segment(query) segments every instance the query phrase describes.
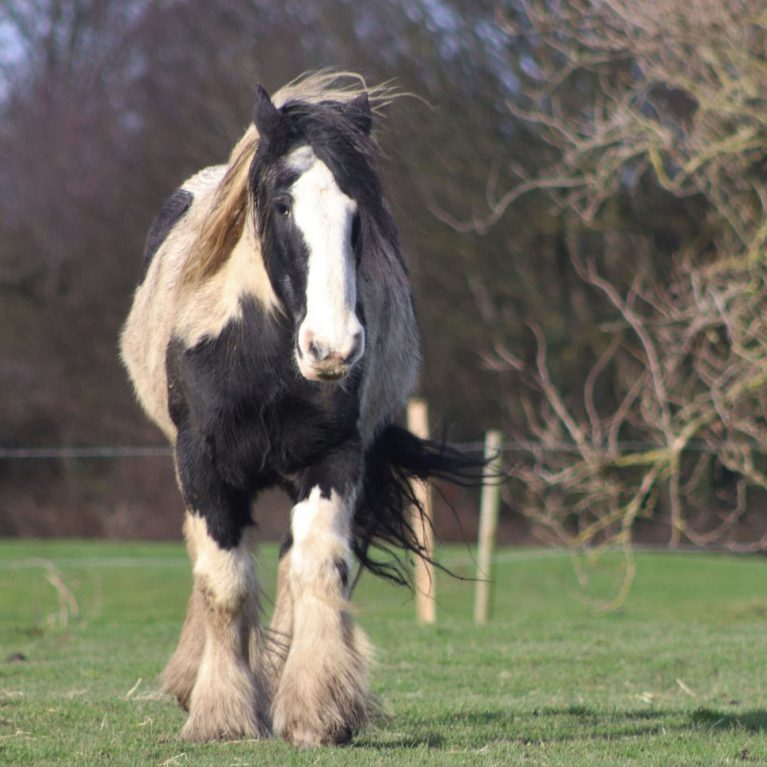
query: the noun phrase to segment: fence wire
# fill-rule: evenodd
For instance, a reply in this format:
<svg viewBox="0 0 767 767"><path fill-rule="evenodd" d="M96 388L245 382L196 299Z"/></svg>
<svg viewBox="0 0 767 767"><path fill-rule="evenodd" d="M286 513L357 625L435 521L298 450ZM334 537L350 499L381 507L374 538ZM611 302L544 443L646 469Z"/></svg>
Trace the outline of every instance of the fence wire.
<svg viewBox="0 0 767 767"><path fill-rule="evenodd" d="M96 446L0 447L0 461L31 460L57 460L76 459L91 460L129 458L170 457L172 453L171 447L160 445L146 445L144 446ZM545 443L521 440L509 440L502 443L502 452L507 453L533 454L557 452L578 455L581 451L577 444L566 442L553 442ZM730 443L707 443L703 441L693 442L685 444L684 451L717 454L726 450L743 446ZM616 444L618 454L638 451L663 449L665 445L644 441L625 441ZM452 442L448 446L470 453L480 453L484 451L484 441ZM763 455L767 454L767 447L753 443L746 446L753 452ZM606 446L590 445L590 449L613 453L613 449Z"/></svg>
<svg viewBox="0 0 767 767"><path fill-rule="evenodd" d="M101 459L132 458L172 456L171 449L166 446L90 446L82 447L69 446L65 447L24 447L18 448L0 447L0 460L35 460L78 459Z"/></svg>

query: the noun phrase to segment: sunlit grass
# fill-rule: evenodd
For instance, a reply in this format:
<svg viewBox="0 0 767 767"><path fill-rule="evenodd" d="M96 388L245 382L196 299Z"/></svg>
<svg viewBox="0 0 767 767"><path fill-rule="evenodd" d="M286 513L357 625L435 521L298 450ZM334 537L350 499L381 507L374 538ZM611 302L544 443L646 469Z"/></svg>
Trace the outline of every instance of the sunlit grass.
<svg viewBox="0 0 767 767"><path fill-rule="evenodd" d="M279 741L188 745L176 738L185 714L156 695L156 679L177 638L191 579L184 550L175 544L0 542L0 765L364 765L391 764L650 765L767 763L767 560L707 555L639 554L637 580L626 604L618 611L602 616L582 600L569 559L525 550L504 552L498 569L494 620L481 630L472 624L473 583L438 576L438 625L418 627L410 593L365 577L358 590L359 619L379 649L372 683L382 702L385 715L346 748L299 751ZM273 592L276 548L267 545L259 556L267 593ZM465 549L449 548L441 552L465 576L472 573Z"/></svg>

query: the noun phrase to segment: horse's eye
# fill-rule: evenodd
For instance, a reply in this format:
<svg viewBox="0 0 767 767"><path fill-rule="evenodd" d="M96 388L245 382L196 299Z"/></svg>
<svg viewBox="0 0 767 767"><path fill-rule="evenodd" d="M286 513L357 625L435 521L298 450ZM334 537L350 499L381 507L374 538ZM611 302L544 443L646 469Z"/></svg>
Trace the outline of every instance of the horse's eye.
<svg viewBox="0 0 767 767"><path fill-rule="evenodd" d="M285 218L289 216L291 212L290 206L284 202L276 202L274 208L276 213L280 216Z"/></svg>

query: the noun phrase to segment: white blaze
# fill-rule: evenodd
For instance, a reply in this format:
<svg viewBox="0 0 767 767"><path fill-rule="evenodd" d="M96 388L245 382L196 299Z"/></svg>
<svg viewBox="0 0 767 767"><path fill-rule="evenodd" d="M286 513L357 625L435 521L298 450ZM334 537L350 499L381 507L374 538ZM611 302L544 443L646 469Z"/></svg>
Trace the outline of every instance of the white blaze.
<svg viewBox="0 0 767 767"><path fill-rule="evenodd" d="M298 342L302 353L307 354L310 340L330 354L345 357L360 343L360 357L362 346L362 327L355 313L356 301L355 259L351 243L351 231L357 207L356 202L341 191L332 173L325 163L318 159L310 147L302 147L293 152L289 159L290 166L301 174L291 188L294 220L301 232L308 249L308 265L306 303L306 316L299 331Z"/></svg>

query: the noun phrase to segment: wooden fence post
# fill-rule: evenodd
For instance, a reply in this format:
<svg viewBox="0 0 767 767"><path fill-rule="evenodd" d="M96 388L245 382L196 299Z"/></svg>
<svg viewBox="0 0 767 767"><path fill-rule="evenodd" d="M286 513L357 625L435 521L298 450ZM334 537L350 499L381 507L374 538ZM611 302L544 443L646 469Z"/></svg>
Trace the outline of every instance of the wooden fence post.
<svg viewBox="0 0 767 767"><path fill-rule="evenodd" d="M432 563L418 556L415 562L415 595L417 620L421 623L434 624L436 620L435 583ZM420 518L417 509L413 509L412 525L419 544L430 559L434 556L433 544L431 487L427 481L414 480L414 491L424 511L424 519ZM428 414L428 406L424 400L414 399L408 403L407 414L408 427L412 433L421 438L429 438Z"/></svg>
<svg viewBox="0 0 767 767"><path fill-rule="evenodd" d="M500 499L500 484L496 481L482 485L478 541L478 550L474 617L476 624L485 625L491 613L491 604L493 588L492 577L492 559L494 554ZM489 462L486 472L491 477L499 475L501 462L502 436L499 431L488 431L485 438L484 457Z"/></svg>

